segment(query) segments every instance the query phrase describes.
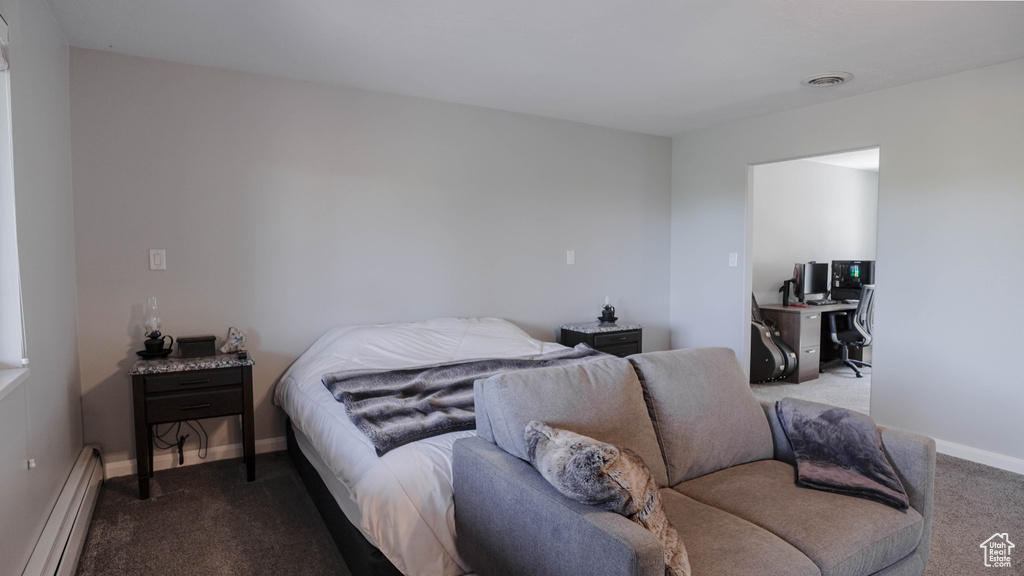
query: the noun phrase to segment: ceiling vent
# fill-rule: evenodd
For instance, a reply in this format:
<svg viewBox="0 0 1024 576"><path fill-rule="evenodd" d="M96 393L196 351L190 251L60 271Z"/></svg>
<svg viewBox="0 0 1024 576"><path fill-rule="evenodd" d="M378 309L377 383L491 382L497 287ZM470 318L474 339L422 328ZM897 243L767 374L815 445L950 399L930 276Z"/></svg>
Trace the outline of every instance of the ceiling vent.
<svg viewBox="0 0 1024 576"><path fill-rule="evenodd" d="M837 86L849 81L853 78L852 74L845 72L827 72L829 73L816 74L803 79L800 84L809 86L826 87Z"/></svg>

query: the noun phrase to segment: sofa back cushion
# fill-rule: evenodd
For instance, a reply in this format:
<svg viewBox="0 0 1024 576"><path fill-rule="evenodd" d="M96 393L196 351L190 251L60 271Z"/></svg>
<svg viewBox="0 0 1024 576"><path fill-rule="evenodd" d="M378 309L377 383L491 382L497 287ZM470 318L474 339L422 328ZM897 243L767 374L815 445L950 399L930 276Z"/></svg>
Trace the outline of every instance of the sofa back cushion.
<svg viewBox="0 0 1024 576"><path fill-rule="evenodd" d="M733 351L726 348L697 348L640 354L628 357L641 381L650 414L664 457L670 486L732 466L773 457L773 439L765 414L749 386Z"/></svg>
<svg viewBox="0 0 1024 576"><path fill-rule="evenodd" d="M667 487L667 475L660 448L648 413L640 383L628 360L612 357L581 364L519 371L495 375L475 383L477 435L493 442L505 451L523 460L528 460L525 432L527 424L534 420L540 421L634 451L644 460L659 487Z"/></svg>

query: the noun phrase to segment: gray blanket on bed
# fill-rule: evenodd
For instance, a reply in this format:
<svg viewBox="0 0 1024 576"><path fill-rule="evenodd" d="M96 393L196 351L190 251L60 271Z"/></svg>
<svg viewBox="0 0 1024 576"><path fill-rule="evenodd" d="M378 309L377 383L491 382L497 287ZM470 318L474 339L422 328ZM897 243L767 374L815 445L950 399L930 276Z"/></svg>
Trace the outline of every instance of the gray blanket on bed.
<svg viewBox="0 0 1024 576"><path fill-rule="evenodd" d="M502 372L581 363L609 356L582 344L574 348L527 358L504 358L469 361L398 370L367 370L347 371L325 374L322 381L337 400L344 403L349 418L373 443L379 456L410 442L450 432L475 428L473 382Z"/></svg>
<svg viewBox="0 0 1024 576"><path fill-rule="evenodd" d="M905 511L909 506L908 497L902 484L884 453L876 424L869 416L850 410L792 398L784 398L776 403L776 411L796 456L797 468L797 484L812 488L871 499Z"/></svg>

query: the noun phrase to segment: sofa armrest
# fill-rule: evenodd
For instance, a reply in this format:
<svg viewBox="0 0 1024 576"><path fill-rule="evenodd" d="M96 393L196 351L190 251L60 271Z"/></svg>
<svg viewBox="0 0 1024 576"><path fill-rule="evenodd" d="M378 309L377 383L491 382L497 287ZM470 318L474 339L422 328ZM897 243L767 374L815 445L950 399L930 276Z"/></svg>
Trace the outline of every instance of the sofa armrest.
<svg viewBox="0 0 1024 576"><path fill-rule="evenodd" d="M775 408L776 403L773 401L759 401L764 411L769 424L773 439L774 453L774 459L788 463L795 466L796 462L794 453L780 421Z"/></svg>
<svg viewBox="0 0 1024 576"><path fill-rule="evenodd" d="M665 569L663 550L659 540L652 534L623 516L585 505L563 496L527 463L505 452L492 443L478 437L470 437L454 442L453 476L457 546L460 554L480 576L539 574L558 576L614 575L663 576Z"/></svg>
<svg viewBox="0 0 1024 576"><path fill-rule="evenodd" d="M923 561L922 566L926 564L929 556L933 510L935 465L936 460L934 440L925 436L897 429L878 426L883 449L886 455L896 472L907 493L910 506L924 517L924 524L921 543L916 551ZM761 401L772 432L775 451L775 459L795 465L795 456L775 411L775 402L767 402Z"/></svg>
<svg viewBox="0 0 1024 576"><path fill-rule="evenodd" d="M884 451L897 474L907 493L910 505L915 510L920 513L924 520L921 542L917 550L923 561L922 565L926 565L929 555L933 512L936 457L935 443L933 438L897 429L878 426Z"/></svg>

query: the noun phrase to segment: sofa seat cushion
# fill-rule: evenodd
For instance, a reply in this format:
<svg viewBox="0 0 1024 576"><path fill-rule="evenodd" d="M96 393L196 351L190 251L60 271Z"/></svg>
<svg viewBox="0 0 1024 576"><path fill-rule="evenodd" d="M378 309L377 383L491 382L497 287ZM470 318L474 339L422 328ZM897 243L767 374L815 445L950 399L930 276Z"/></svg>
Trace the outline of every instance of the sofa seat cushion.
<svg viewBox="0 0 1024 576"><path fill-rule="evenodd" d="M633 364L643 385L648 407L664 456L670 486L732 466L773 457L773 439L765 413L754 395L733 351L726 348L697 348L639 354L627 357Z"/></svg>
<svg viewBox="0 0 1024 576"><path fill-rule="evenodd" d="M676 528L687 549L693 575L736 576L817 576L821 573L814 563L794 547L770 532L738 517L694 500L671 489L660 489L664 508L670 521Z"/></svg>
<svg viewBox="0 0 1024 576"><path fill-rule="evenodd" d="M674 489L696 500L742 518L775 534L809 557L819 568L823 576L866 576L887 567L913 552L920 542L924 523L920 514L913 509L900 511L874 501L800 487L795 484L795 470L792 465L774 460L765 460L729 468L677 485Z"/></svg>
<svg viewBox="0 0 1024 576"><path fill-rule="evenodd" d="M476 382L474 388L478 435L493 442L510 454L524 460L529 460L524 432L527 424L533 419L636 452L648 467L658 487L666 487L668 483L664 462L646 406L641 385L630 363L625 359L611 357L580 364L502 373Z"/></svg>

